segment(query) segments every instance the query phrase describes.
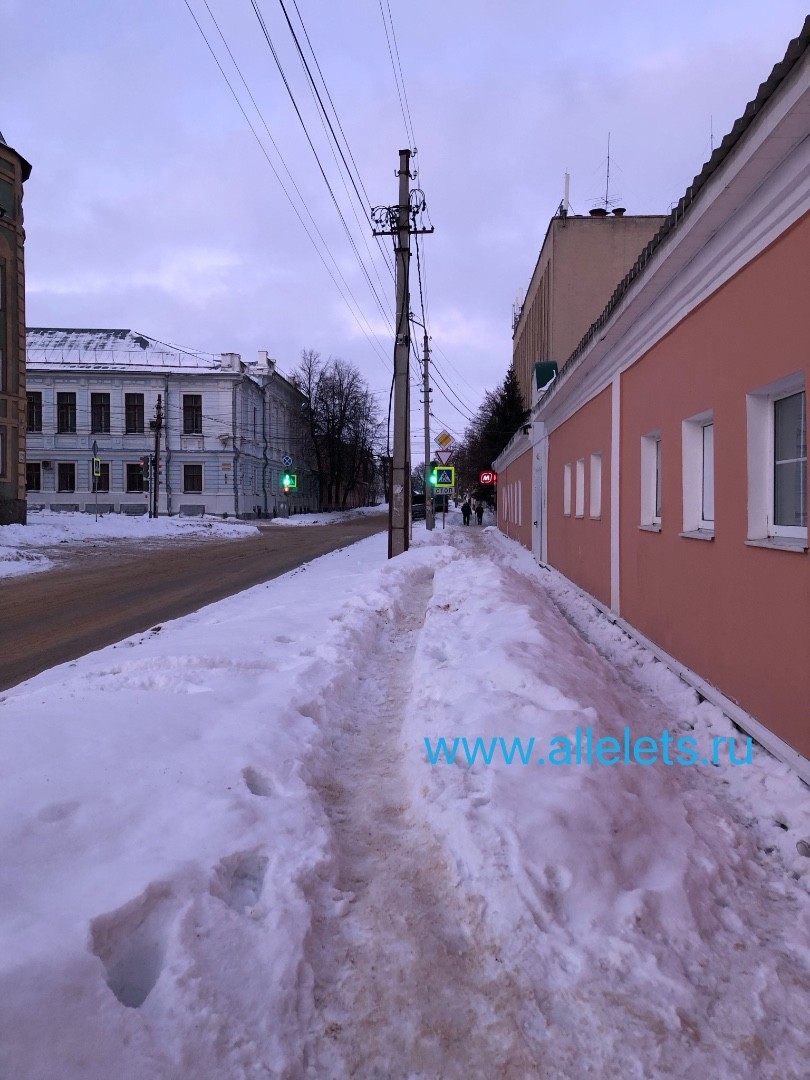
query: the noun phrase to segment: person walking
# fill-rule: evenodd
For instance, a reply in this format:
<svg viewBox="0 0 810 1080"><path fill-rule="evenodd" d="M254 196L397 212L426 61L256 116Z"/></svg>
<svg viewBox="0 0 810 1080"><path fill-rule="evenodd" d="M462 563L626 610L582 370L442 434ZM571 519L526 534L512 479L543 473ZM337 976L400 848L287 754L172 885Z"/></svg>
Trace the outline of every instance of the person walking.
<svg viewBox="0 0 810 1080"><path fill-rule="evenodd" d="M469 527L472 510L469 502L466 498L461 508L464 525Z"/></svg>
<svg viewBox="0 0 810 1080"><path fill-rule="evenodd" d="M484 508L483 503L479 502L476 506L475 511L478 526L482 525L483 516L484 512Z"/></svg>

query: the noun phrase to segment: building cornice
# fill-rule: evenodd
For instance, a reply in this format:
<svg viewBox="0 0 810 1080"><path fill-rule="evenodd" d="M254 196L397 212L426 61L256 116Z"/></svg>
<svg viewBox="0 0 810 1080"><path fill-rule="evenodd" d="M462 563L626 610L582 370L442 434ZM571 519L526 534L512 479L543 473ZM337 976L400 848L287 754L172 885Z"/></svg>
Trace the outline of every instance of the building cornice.
<svg viewBox="0 0 810 1080"><path fill-rule="evenodd" d="M533 416L545 420L551 431L607 386L615 376L632 365L693 310L810 211L810 57L806 52L794 75L749 128L746 140L735 143L735 154L728 154L704 185L701 198L659 244L642 271L590 332L590 339L566 362L552 391L533 407Z"/></svg>

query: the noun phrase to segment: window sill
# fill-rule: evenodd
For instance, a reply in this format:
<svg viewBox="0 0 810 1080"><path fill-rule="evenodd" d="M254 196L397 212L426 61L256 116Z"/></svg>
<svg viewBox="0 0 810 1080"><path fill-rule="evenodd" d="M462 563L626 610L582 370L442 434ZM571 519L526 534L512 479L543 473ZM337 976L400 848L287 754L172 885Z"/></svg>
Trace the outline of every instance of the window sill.
<svg viewBox="0 0 810 1080"><path fill-rule="evenodd" d="M595 521L600 521L601 519L601 515L592 515L594 514L590 515L590 520Z"/></svg>
<svg viewBox="0 0 810 1080"><path fill-rule="evenodd" d="M808 551L808 542L806 539L786 537L773 537L753 539L747 539L744 543L748 546L806 554Z"/></svg>
<svg viewBox="0 0 810 1080"><path fill-rule="evenodd" d="M648 532L657 533L661 533L661 524L655 524L651 523L649 524L641 524L638 526L639 530Z"/></svg>
<svg viewBox="0 0 810 1080"><path fill-rule="evenodd" d="M693 539L713 542L715 538L714 532L710 532L707 530L696 530L694 531L682 532L678 535L683 538Z"/></svg>

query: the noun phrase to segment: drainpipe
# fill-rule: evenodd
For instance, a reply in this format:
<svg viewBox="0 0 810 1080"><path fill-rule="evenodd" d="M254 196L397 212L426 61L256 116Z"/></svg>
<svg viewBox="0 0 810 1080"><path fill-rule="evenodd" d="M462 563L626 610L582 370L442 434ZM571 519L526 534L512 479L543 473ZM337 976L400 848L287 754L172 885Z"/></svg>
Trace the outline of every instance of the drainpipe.
<svg viewBox="0 0 810 1080"><path fill-rule="evenodd" d="M169 407L169 375L167 374L164 379L165 429L166 444L165 459L165 476L166 510L167 516L171 516L172 512L171 461L170 432Z"/></svg>
<svg viewBox="0 0 810 1080"><path fill-rule="evenodd" d="M262 384L262 418L263 440L263 457L262 486L264 510L264 514L265 518L269 516L269 507L267 485L267 474L269 462L268 447L268 423L267 416L269 408L269 381Z"/></svg>
<svg viewBox="0 0 810 1080"><path fill-rule="evenodd" d="M232 389L232 411L233 477L234 516L238 518L239 514L238 478L239 464L239 449L237 439L237 396L239 380L235 380Z"/></svg>

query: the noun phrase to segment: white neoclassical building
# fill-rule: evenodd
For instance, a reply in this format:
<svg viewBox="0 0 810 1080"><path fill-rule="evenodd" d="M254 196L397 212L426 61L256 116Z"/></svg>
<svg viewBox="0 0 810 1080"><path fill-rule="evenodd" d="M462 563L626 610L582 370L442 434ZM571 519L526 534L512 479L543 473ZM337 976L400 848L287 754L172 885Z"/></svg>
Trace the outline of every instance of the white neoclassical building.
<svg viewBox="0 0 810 1080"><path fill-rule="evenodd" d="M131 330L31 328L27 330L27 451L26 478L28 509L73 510L148 514L152 500L148 479L155 474L150 458L158 462L158 513L255 518L317 509L317 480L303 465L307 436L301 421L302 395L278 370L265 351L250 363L235 353L204 354L171 346ZM284 474L292 474L298 486L285 491ZM97 466L92 465L96 443Z"/></svg>

